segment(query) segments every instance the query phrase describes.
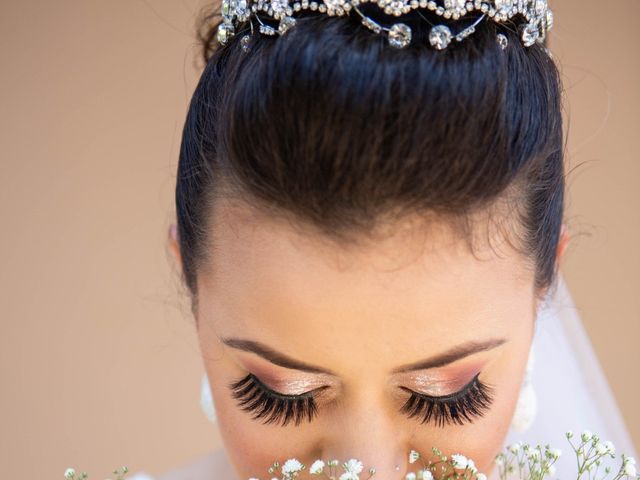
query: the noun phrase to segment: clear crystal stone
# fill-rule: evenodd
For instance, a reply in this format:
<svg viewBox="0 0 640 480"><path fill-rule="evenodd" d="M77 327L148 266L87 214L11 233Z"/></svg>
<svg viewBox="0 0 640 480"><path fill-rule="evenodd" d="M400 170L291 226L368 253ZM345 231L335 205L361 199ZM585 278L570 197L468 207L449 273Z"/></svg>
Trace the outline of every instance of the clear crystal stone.
<svg viewBox="0 0 640 480"><path fill-rule="evenodd" d="M368 17L363 17L361 21L361 23L371 30L375 32L376 33L380 33L382 29L382 27L374 21Z"/></svg>
<svg viewBox="0 0 640 480"><path fill-rule="evenodd" d="M444 0L444 5L446 9L465 9L465 7L467 0Z"/></svg>
<svg viewBox="0 0 640 480"><path fill-rule="evenodd" d="M412 31L408 25L401 23L395 23L390 29L388 33L388 40L391 46L398 48L404 48L410 43Z"/></svg>
<svg viewBox="0 0 640 480"><path fill-rule="evenodd" d="M251 39L250 38L250 34L247 34L242 37L240 42L241 42L242 49L244 52L248 52L250 49L249 44Z"/></svg>
<svg viewBox="0 0 640 480"><path fill-rule="evenodd" d="M221 23L217 29L217 41L224 45L234 34L234 29L233 25L226 23Z"/></svg>
<svg viewBox="0 0 640 480"><path fill-rule="evenodd" d="M512 8L514 4L514 0L495 0L495 7L498 11L502 13L505 13L509 12Z"/></svg>
<svg viewBox="0 0 640 480"><path fill-rule="evenodd" d="M268 35L275 35L277 31L272 27L268 25L264 24L262 25L260 25L259 30L261 33Z"/></svg>
<svg viewBox="0 0 640 480"><path fill-rule="evenodd" d="M330 15L341 14L344 10L345 0L323 0L323 1L327 8L327 13Z"/></svg>
<svg viewBox="0 0 640 480"><path fill-rule="evenodd" d="M536 15L540 16L544 13L547 8L547 0L535 0L535 4L534 7Z"/></svg>
<svg viewBox="0 0 640 480"><path fill-rule="evenodd" d="M553 15L551 10L547 10L546 15L546 26L547 30L550 30L552 28L553 24Z"/></svg>
<svg viewBox="0 0 640 480"><path fill-rule="evenodd" d="M521 36L523 43L526 47L533 45L539 36L539 32L537 26L534 24L528 23L520 25Z"/></svg>
<svg viewBox="0 0 640 480"><path fill-rule="evenodd" d="M274 13L277 14L284 12L288 5L288 1L286 0L271 0L271 7Z"/></svg>
<svg viewBox="0 0 640 480"><path fill-rule="evenodd" d="M451 31L447 26L443 25L437 25L430 30L429 37L430 44L434 47L439 50L443 50L450 44L452 37Z"/></svg>
<svg viewBox="0 0 640 480"><path fill-rule="evenodd" d="M508 44L508 40L506 36L504 34L500 33L498 34L497 35L497 41L499 45L503 50L507 48Z"/></svg>
<svg viewBox="0 0 640 480"><path fill-rule="evenodd" d="M296 22L295 18L288 16L284 16L280 21L278 28L280 34L283 34L287 32L290 28L294 26Z"/></svg>

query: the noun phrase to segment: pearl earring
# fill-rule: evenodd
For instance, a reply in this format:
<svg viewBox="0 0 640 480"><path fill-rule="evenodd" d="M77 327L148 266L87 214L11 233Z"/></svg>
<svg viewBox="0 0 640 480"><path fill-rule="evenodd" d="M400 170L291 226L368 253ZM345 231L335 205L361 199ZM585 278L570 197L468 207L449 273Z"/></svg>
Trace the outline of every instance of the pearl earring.
<svg viewBox="0 0 640 480"><path fill-rule="evenodd" d="M512 429L520 433L526 431L532 424L535 418L537 411L537 399L535 391L532 384L531 378L534 361L534 352L533 345L531 345L524 377L516 407L511 424Z"/></svg>
<svg viewBox="0 0 640 480"><path fill-rule="evenodd" d="M210 385L207 374L205 371L201 383L200 406L204 414L210 423L215 424L216 422L216 414L212 396L211 391Z"/></svg>

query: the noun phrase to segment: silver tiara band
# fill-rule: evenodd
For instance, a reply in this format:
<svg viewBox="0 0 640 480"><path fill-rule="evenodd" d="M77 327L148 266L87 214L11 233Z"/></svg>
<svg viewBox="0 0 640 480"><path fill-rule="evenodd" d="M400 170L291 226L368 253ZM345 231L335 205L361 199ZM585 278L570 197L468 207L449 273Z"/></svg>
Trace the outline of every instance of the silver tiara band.
<svg viewBox="0 0 640 480"><path fill-rule="evenodd" d="M484 19L490 19L497 23L507 22L517 15L525 19L517 25L520 40L526 48L537 42L543 43L547 33L553 24L553 15L546 0L446 0L438 2L431 0L277 0L222 0L222 20L217 29L216 36L218 42L224 46L231 37L239 33L238 29L243 22L249 20L248 35L244 35L241 40L243 50L248 51L251 34L254 30L253 19L257 20L259 33L270 36L283 35L296 24L295 13L304 10L316 11L331 16L344 16L354 12L359 16L362 24L375 33L387 36L390 45L397 48L403 48L411 43L412 33L411 29L407 24L399 22L387 27L366 16L358 7L367 3L376 5L387 15L399 16L418 9L427 9L446 19L458 20L473 12L482 12L474 23L454 34L448 25L441 24L435 25L418 12L423 19L431 25L428 37L429 45L438 50L444 50L453 40L461 41L473 33L478 23ZM499 32L496 40L503 49L507 47L507 37ZM261 16L268 17L277 23L277 27L265 23Z"/></svg>

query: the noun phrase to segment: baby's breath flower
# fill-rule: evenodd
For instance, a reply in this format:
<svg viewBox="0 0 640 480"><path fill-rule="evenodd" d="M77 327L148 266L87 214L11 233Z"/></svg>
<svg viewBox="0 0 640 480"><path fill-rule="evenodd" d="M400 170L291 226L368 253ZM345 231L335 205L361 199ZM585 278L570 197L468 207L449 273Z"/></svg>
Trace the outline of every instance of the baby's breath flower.
<svg viewBox="0 0 640 480"><path fill-rule="evenodd" d="M67 468L64 473L65 478L68 479L72 479L75 475L76 471L72 468Z"/></svg>
<svg viewBox="0 0 640 480"><path fill-rule="evenodd" d="M467 467L468 463L468 458L461 454L453 454L451 455L452 463L455 468L464 469Z"/></svg>
<svg viewBox="0 0 640 480"><path fill-rule="evenodd" d="M344 473L340 475L339 480L359 480L359 477L356 473L352 472L344 472Z"/></svg>
<svg viewBox="0 0 640 480"><path fill-rule="evenodd" d="M570 430L566 432L566 436L569 440L570 439L573 437L573 432Z"/></svg>
<svg viewBox="0 0 640 480"><path fill-rule="evenodd" d="M414 463L420 458L420 454L416 451L415 450L411 450L409 456L409 462L410 464Z"/></svg>
<svg viewBox="0 0 640 480"><path fill-rule="evenodd" d="M422 480L433 480L433 476L430 470L420 470L418 473L418 478Z"/></svg>
<svg viewBox="0 0 640 480"><path fill-rule="evenodd" d="M549 452L552 457L553 458L557 460L562 454L562 452L561 450L556 448L553 448L549 450Z"/></svg>
<svg viewBox="0 0 640 480"><path fill-rule="evenodd" d="M610 441L605 441L604 444L606 447L608 451L608 453L613 454L615 453L616 449L615 450L615 445Z"/></svg>
<svg viewBox="0 0 640 480"><path fill-rule="evenodd" d="M478 473L476 477L477 479L478 480L487 480L487 479L486 475L482 473Z"/></svg>
<svg viewBox="0 0 640 480"><path fill-rule="evenodd" d="M585 442L590 441L593 436L592 432L588 430L584 430L581 435L581 439Z"/></svg>
<svg viewBox="0 0 640 480"><path fill-rule="evenodd" d="M628 462L626 463L625 463L623 468L624 474L628 476L635 477L637 474L636 466L632 463Z"/></svg>
<svg viewBox="0 0 640 480"><path fill-rule="evenodd" d="M327 462L327 464L328 466L333 467L337 466L339 464L339 460L338 459L334 459Z"/></svg>
<svg viewBox="0 0 640 480"><path fill-rule="evenodd" d="M303 469L303 464L295 458L293 458L285 461L281 469L283 474L287 475L291 475L297 473Z"/></svg>
<svg viewBox="0 0 640 480"><path fill-rule="evenodd" d="M636 465L636 461L635 461L634 457L626 456L624 456L624 458L623 462L625 465L629 463L629 464Z"/></svg>
<svg viewBox="0 0 640 480"><path fill-rule="evenodd" d="M474 462L472 459L468 458L467 461L467 468L469 468L473 473L477 472L477 467L476 467Z"/></svg>
<svg viewBox="0 0 640 480"><path fill-rule="evenodd" d="M556 468L555 465L548 465L547 469L549 477L550 476L554 476L556 472Z"/></svg>
<svg viewBox="0 0 640 480"><path fill-rule="evenodd" d="M405 480L416 480L416 474L413 472L409 472L411 473L407 473L405 477Z"/></svg>
<svg viewBox="0 0 640 480"><path fill-rule="evenodd" d="M350 459L343 465L345 469L345 471L349 473L353 473L358 474L362 472L363 466L362 462L356 459Z"/></svg>
<svg viewBox="0 0 640 480"><path fill-rule="evenodd" d="M520 450L521 444L522 443L518 442L508 446L508 449L511 453L516 454Z"/></svg>
<svg viewBox="0 0 640 480"><path fill-rule="evenodd" d="M314 461L309 470L310 475L311 474L319 474L323 471L325 464L322 460L318 459L319 460Z"/></svg>

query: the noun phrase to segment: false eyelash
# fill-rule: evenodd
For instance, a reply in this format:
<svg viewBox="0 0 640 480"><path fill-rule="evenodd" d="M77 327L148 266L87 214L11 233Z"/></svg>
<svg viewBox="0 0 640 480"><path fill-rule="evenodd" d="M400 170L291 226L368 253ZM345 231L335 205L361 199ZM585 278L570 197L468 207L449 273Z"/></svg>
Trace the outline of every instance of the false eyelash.
<svg viewBox="0 0 640 480"><path fill-rule="evenodd" d="M317 405L315 399L318 390L313 391L298 395L286 395L275 392L262 383L259 379L251 373L242 379L229 385L233 396L238 402L241 408L248 412L254 412L252 419L264 419L263 424L269 424L282 420L281 426L286 426L290 421L295 420L295 426L299 425L306 415L310 423L317 413Z"/></svg>
<svg viewBox="0 0 640 480"><path fill-rule="evenodd" d="M403 389L411 393L411 396L403 406L401 412L409 414L409 418L422 415L422 424L432 420L439 427L452 423L460 425L464 423L463 418L470 422L474 420L470 417L482 417L493 401L493 387L483 383L478 378L478 374L459 392L444 396L431 396L415 392L403 387Z"/></svg>

